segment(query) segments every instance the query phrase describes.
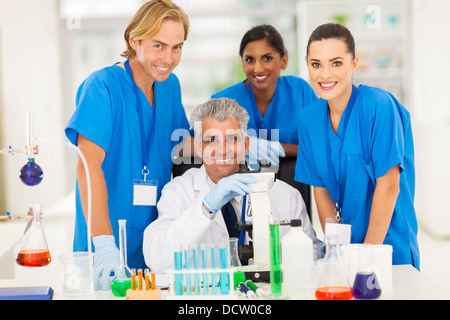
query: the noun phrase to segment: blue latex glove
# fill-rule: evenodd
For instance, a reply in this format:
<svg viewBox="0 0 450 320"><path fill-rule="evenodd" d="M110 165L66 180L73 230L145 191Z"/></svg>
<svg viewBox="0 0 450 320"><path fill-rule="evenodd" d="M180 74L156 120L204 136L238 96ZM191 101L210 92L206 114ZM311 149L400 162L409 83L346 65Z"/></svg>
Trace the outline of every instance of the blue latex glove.
<svg viewBox="0 0 450 320"><path fill-rule="evenodd" d="M100 278L101 275L102 281L102 290L109 290L110 286L110 276L111 272L117 273L117 271L120 266L120 254L118 249L116 246L114 236L110 235L101 235L92 238L94 245L95 249L94 262L94 289L98 290Z"/></svg>
<svg viewBox="0 0 450 320"><path fill-rule="evenodd" d="M256 178L252 175L246 174L235 174L221 179L211 191L207 193L203 200L203 204L212 212L216 212L220 209L233 198L239 195L243 195L248 194L253 192L251 188L247 184L256 182Z"/></svg>
<svg viewBox="0 0 450 320"><path fill-rule="evenodd" d="M278 141L274 141L262 139L252 136L250 136L250 145L248 154L246 159L248 163L252 168L259 167L259 161L263 159L267 160L271 165L275 166L279 164L279 157L285 157L285 150Z"/></svg>

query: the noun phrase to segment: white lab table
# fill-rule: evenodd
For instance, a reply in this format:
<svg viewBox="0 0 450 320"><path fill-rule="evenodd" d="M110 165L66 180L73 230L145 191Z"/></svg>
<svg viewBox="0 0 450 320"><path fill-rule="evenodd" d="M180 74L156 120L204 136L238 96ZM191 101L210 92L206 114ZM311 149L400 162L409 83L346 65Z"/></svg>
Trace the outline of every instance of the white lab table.
<svg viewBox="0 0 450 320"><path fill-rule="evenodd" d="M96 291L91 295L79 297L66 296L62 291L63 271L63 265L58 258L61 254L70 252L72 248L74 217L73 209L66 204L72 201L74 195L69 195L59 203L49 208L43 208L44 216L43 225L52 258L52 262L48 266L33 268L18 266L13 259L27 222L16 221L6 222L0 222L0 287L51 286L54 290L53 300L75 299L91 300L120 299L126 298L116 297L109 291ZM450 296L428 280L425 276L410 265L393 266L393 284L392 291L383 293L380 299L409 300L450 299ZM290 298L297 299L315 299L314 291ZM262 285L270 293L270 285ZM167 290L163 290L163 297L167 296Z"/></svg>
<svg viewBox="0 0 450 320"><path fill-rule="evenodd" d="M106 300L113 299L124 300L127 298L115 297L111 291L95 291L93 294L79 297L67 296L63 293L62 286L62 264L58 261L54 261L45 267L35 268L28 268L17 266L20 270L15 273L21 274L21 278L17 279L6 279L0 280L0 287L15 287L38 286L51 286L54 290L53 300L71 300L75 299L88 300ZM411 265L398 265L393 267L393 287L391 293L382 295L380 299L393 300L435 300L450 299L450 297L431 282ZM306 292L301 296L290 298L297 299L315 299L314 292ZM163 298L167 293L163 289Z"/></svg>

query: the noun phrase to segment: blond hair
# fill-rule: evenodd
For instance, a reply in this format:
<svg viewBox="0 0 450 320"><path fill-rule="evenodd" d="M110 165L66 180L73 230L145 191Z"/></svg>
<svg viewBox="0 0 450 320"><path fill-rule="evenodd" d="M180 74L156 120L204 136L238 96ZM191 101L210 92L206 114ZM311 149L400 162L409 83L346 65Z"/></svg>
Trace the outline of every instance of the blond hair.
<svg viewBox="0 0 450 320"><path fill-rule="evenodd" d="M136 40L141 40L148 39L156 35L159 31L163 21L168 19L182 23L184 28L184 39L186 41L189 30L189 21L187 15L180 7L169 0L153 0L145 3L136 13L129 23L124 33L124 37L127 47L127 49L120 55L127 58L127 59L135 57L136 53L129 43L129 38L131 37Z"/></svg>

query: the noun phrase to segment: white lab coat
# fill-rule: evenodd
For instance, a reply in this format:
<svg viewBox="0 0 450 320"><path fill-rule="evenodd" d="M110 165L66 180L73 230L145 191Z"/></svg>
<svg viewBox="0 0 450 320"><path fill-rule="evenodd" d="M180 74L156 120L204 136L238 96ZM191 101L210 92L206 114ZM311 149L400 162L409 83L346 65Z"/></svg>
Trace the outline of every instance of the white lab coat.
<svg viewBox="0 0 450 320"><path fill-rule="evenodd" d="M146 264L154 272L161 272L174 267L174 246L179 245L195 244L218 245L224 240L228 241L229 237L225 222L219 211L213 220L209 219L202 213L202 206L203 198L211 189L207 182L207 175L203 165L200 169L194 168L187 171L181 176L175 178L166 185L162 191L162 195L157 205L159 217L148 226L144 232L143 247L143 252ZM322 243L316 237L307 213L304 201L299 191L282 181L276 180L273 186L268 192L272 212L278 212L281 220L301 219L304 231L315 243ZM280 231L281 237L289 231L290 226L281 226ZM251 217L246 216L246 221L251 221ZM248 243L248 234L245 242Z"/></svg>

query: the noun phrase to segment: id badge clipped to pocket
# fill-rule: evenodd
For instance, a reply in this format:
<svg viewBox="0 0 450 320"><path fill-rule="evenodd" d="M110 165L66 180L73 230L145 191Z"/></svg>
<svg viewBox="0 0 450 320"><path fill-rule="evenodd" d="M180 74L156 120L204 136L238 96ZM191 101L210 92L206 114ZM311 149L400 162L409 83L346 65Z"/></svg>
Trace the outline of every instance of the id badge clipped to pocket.
<svg viewBox="0 0 450 320"><path fill-rule="evenodd" d="M133 180L133 206L155 206L157 201L157 194L158 180Z"/></svg>
<svg viewBox="0 0 450 320"><path fill-rule="evenodd" d="M325 238L329 236L333 236L337 237L339 244L350 244L351 240L351 235L352 219L345 219L341 218L340 213L340 209L337 205L334 213L336 213L335 217L331 218L326 218L325 223Z"/></svg>

